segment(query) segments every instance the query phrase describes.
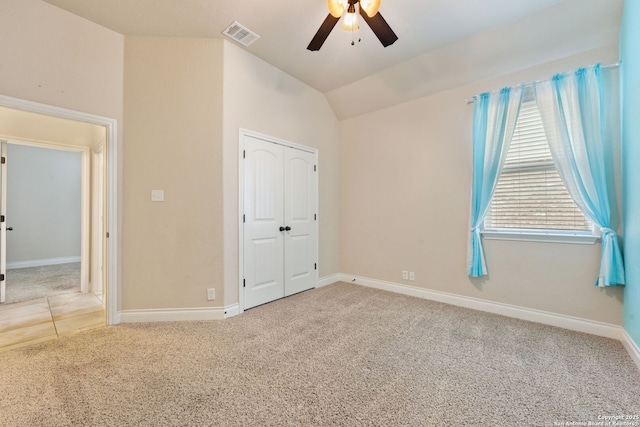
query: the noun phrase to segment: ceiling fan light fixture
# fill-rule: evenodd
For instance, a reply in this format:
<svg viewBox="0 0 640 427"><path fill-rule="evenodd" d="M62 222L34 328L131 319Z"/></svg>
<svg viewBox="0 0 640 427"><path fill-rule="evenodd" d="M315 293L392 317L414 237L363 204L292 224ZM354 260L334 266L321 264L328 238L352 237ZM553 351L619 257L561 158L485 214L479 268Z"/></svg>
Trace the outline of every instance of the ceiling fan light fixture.
<svg viewBox="0 0 640 427"><path fill-rule="evenodd" d="M328 0L328 8L331 15L336 18L340 18L342 15L344 11L346 6L346 2L343 0Z"/></svg>
<svg viewBox="0 0 640 427"><path fill-rule="evenodd" d="M342 26L342 30L348 32L354 32L358 31L359 27L358 19L354 4L350 4L346 14L343 19Z"/></svg>
<svg viewBox="0 0 640 427"><path fill-rule="evenodd" d="M340 13L344 14L343 21L341 25L343 30L352 33L358 30L359 26L357 14L361 15L366 23L381 43L385 48L393 44L398 40L398 36L394 32L378 10L380 4L380 0L328 0L330 12L324 20L307 47L308 51L318 51L322 46L331 32L340 20ZM356 14L356 5L362 9ZM352 45L355 45L355 36L352 36ZM348 4L348 7L345 14L344 11Z"/></svg>
<svg viewBox="0 0 640 427"><path fill-rule="evenodd" d="M366 12L367 16L371 17L375 16L378 12L380 7L381 0L360 0L360 7Z"/></svg>

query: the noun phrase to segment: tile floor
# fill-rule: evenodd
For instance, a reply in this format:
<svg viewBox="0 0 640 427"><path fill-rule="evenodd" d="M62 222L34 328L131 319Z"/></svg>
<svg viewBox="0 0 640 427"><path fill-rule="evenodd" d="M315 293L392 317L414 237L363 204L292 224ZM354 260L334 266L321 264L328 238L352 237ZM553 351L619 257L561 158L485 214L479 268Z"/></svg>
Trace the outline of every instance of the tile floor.
<svg viewBox="0 0 640 427"><path fill-rule="evenodd" d="M69 334L106 325L105 311L101 302L95 295L76 292L12 304L0 305L0 352L45 341Z"/></svg>

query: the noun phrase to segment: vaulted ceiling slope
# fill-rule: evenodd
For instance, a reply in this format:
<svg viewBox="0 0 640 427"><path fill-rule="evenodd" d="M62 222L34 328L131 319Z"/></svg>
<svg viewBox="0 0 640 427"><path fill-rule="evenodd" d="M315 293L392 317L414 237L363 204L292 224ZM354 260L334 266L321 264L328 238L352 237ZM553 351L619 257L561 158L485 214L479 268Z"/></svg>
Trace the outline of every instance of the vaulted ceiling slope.
<svg viewBox="0 0 640 427"><path fill-rule="evenodd" d="M319 52L309 52L306 47L327 14L326 0L291 1L287 0L253 1L205 0L44 0L54 5L125 35L222 38L222 31L235 20L262 36L246 50L325 94L339 119L348 118L484 77L512 71L616 42L624 0L383 0L380 10L400 39L385 49L366 25L362 25L352 46L353 35L335 28Z"/></svg>

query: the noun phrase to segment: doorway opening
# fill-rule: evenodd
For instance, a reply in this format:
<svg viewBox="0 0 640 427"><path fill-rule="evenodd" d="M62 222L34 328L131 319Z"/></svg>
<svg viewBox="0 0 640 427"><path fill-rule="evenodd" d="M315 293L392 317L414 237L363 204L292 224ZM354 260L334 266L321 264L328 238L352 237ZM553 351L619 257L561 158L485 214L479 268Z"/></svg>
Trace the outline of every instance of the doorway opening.
<svg viewBox="0 0 640 427"><path fill-rule="evenodd" d="M86 238L83 234L83 222L88 221L87 196L82 190L86 179L83 175L83 159L86 155L84 148L65 148L21 141L9 140L1 144L7 145L4 150L5 183L6 195L1 195L6 226L6 266L4 303L9 304L69 293L87 291L87 274L91 267L86 258ZM88 198L96 197L91 193Z"/></svg>
<svg viewBox="0 0 640 427"><path fill-rule="evenodd" d="M18 146L44 152L64 153L79 160L80 177L79 242L80 253L75 252L69 255L61 254L48 258L36 257L42 265L34 266L43 269L62 269L61 275L68 273L79 278L79 290L81 294L94 296L106 309L107 324L115 324L120 322L117 307L117 120L4 96L0 96L0 139L10 147L5 165L11 168L11 149ZM16 266L29 267L12 257L12 243L7 247L7 234L16 232L17 228L11 224L12 218L3 211L7 222L0 222L0 259L5 258L1 266L7 282L11 283L11 273ZM49 200L49 214L53 214L54 207L73 204L69 198L60 197ZM46 227L57 227L56 223L50 220ZM8 207L5 202L1 209ZM8 183L5 177L3 186ZM42 247L45 241L40 241Z"/></svg>

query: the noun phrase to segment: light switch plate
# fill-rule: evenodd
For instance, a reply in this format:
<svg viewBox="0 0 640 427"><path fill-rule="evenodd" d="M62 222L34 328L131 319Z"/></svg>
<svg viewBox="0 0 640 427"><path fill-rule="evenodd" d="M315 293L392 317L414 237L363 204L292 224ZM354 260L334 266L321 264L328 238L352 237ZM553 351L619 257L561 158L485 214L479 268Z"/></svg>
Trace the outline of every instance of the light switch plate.
<svg viewBox="0 0 640 427"><path fill-rule="evenodd" d="M164 200L164 190L151 190L151 201L154 202L163 202Z"/></svg>

